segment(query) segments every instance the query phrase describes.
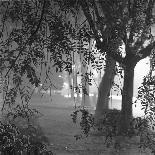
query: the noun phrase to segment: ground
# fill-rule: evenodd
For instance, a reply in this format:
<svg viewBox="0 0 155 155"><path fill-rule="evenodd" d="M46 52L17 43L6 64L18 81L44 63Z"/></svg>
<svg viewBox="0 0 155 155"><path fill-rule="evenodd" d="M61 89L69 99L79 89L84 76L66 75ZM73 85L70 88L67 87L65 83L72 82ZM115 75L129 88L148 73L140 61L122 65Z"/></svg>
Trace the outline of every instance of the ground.
<svg viewBox="0 0 155 155"><path fill-rule="evenodd" d="M150 151L147 150L145 151L140 150L138 147L137 141L132 139L128 140L123 140L124 142L120 145L122 146L120 150L121 151L110 148L106 148L104 144L104 137L100 135L94 133L92 134L88 137L77 141L74 136L80 133L80 129L79 125L73 123L70 114L75 110L73 102L72 102L68 99L66 99L58 96L56 97L52 97L52 100L49 99L49 97L39 98L39 97L32 99L31 104L31 105L39 110L42 114L43 115L39 118L39 122L45 134L49 139L50 145L50 149L52 149L55 155L118 155L151 155Z"/></svg>

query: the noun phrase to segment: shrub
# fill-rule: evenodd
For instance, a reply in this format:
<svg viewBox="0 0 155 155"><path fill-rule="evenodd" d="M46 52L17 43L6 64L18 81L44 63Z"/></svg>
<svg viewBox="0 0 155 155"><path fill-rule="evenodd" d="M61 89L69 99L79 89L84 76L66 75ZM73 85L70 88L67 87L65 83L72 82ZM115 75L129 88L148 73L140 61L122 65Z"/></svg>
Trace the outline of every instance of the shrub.
<svg viewBox="0 0 155 155"><path fill-rule="evenodd" d="M0 121L0 152L5 155L48 155L52 155L52 152L48 150L48 140L41 128L39 124L34 117L29 117L29 119L27 120L21 117L12 118L12 119L4 115L5 121ZM21 122L22 124L22 125L20 124Z"/></svg>

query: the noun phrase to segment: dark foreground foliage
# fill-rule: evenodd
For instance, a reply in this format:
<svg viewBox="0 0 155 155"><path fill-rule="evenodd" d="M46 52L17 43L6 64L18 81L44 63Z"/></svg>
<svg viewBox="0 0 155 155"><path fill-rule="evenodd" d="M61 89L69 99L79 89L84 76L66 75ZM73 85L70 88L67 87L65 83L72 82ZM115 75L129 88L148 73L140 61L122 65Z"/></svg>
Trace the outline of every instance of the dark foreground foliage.
<svg viewBox="0 0 155 155"><path fill-rule="evenodd" d="M17 127L18 125L13 124L15 123L3 122L1 120L0 125L0 153L3 155L52 155L52 152L48 150L48 141L47 139L41 130L42 129L38 126L40 125L35 125L31 123L28 124L22 127Z"/></svg>

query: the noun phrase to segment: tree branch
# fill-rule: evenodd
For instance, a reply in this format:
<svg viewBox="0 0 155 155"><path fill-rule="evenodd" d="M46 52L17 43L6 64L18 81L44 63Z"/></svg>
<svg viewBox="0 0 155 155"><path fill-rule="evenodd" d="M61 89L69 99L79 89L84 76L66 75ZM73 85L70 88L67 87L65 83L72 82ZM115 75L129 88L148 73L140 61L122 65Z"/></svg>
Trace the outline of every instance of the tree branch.
<svg viewBox="0 0 155 155"><path fill-rule="evenodd" d="M96 41L98 42L99 40L98 32L95 27L94 20L93 22L92 16L89 10L89 7L86 1L87 0L80 0L80 3L85 16L86 17L91 28L95 36Z"/></svg>
<svg viewBox="0 0 155 155"><path fill-rule="evenodd" d="M91 28L95 36L97 46L101 51L105 51L102 49L105 49L105 47L104 43L100 41L100 39L98 35L98 32L95 27L94 22L90 13L88 4L87 3L85 0L80 0L80 3L85 16L86 17ZM115 52L109 50L105 53L108 53L106 54L112 57L112 58L121 64L123 63L124 59L123 60L122 56Z"/></svg>
<svg viewBox="0 0 155 155"><path fill-rule="evenodd" d="M138 62L143 59L150 55L152 51L155 47L155 40L154 42L150 44L144 48L139 51L137 55L136 55L134 60L137 62Z"/></svg>
<svg viewBox="0 0 155 155"><path fill-rule="evenodd" d="M128 6L128 8L129 18L133 19L131 21L130 28L129 39L127 39L127 45L129 48L131 43L132 44L134 40L134 38L135 32L134 34L135 28L135 24L137 19L136 16L136 12L135 14L136 10L135 4L136 6L135 2L136 4L136 0L135 0L132 2L129 0L128 3L129 8Z"/></svg>
<svg viewBox="0 0 155 155"><path fill-rule="evenodd" d="M100 21L100 17L101 18L99 14L97 6L95 0L93 0L93 3L96 16L98 21Z"/></svg>
<svg viewBox="0 0 155 155"><path fill-rule="evenodd" d="M124 58L119 54L114 51L107 51L107 53L106 51L107 55L111 57L120 64L124 64ZM101 50L102 52L102 47ZM104 45L103 44L103 46L104 46Z"/></svg>
<svg viewBox="0 0 155 155"><path fill-rule="evenodd" d="M149 33L152 23L151 21L153 17L152 18L153 9L155 2L154 0L150 0L147 7L146 11L145 15L146 14L144 26L143 26L141 35L140 36L137 40L134 46L134 50L137 51L144 43L144 42L149 38L145 36L150 35L152 34L149 34L150 32Z"/></svg>
<svg viewBox="0 0 155 155"><path fill-rule="evenodd" d="M23 47L22 46L22 50L21 48L16 58L10 67L5 75L5 79L11 70L15 65L15 64L20 56L23 52L24 49L26 45L27 44L32 40L34 36L38 31L40 27L43 17L44 13L46 0L44 0L44 1L43 5L40 19L38 24L35 30L26 41Z"/></svg>
<svg viewBox="0 0 155 155"><path fill-rule="evenodd" d="M146 15L145 22L147 26L150 25L151 25L151 20L153 17L153 10L155 3L155 1L154 0L150 0L148 4L148 6L146 10Z"/></svg>
<svg viewBox="0 0 155 155"><path fill-rule="evenodd" d="M106 53L110 56L116 61L120 64L124 64L124 58L123 58L119 55L114 52L112 53Z"/></svg>
<svg viewBox="0 0 155 155"><path fill-rule="evenodd" d="M105 0L103 1L104 0L99 0L99 3L102 8L102 10L106 19L106 21L108 21L112 22L113 20L112 10L111 7L112 5L110 1Z"/></svg>

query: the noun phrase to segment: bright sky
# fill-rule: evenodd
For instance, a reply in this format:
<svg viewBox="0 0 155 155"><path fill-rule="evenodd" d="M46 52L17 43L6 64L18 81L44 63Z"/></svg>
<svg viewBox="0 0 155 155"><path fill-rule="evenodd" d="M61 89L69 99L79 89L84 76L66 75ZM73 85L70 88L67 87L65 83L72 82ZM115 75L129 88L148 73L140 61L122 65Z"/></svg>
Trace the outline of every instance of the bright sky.
<svg viewBox="0 0 155 155"><path fill-rule="evenodd" d="M134 75L135 73L134 80L134 95L136 95L138 90L138 88L141 84L143 81L143 77L147 75L149 72L149 68L150 64L149 59L148 57L144 59L137 63L136 67L135 68Z"/></svg>
<svg viewBox="0 0 155 155"><path fill-rule="evenodd" d="M136 65L135 70L134 85L134 94L137 94L138 88L141 84L143 80L143 77L147 75L148 74L150 65L149 59L148 57L142 60ZM152 27L151 31L153 36L155 36L155 23Z"/></svg>

